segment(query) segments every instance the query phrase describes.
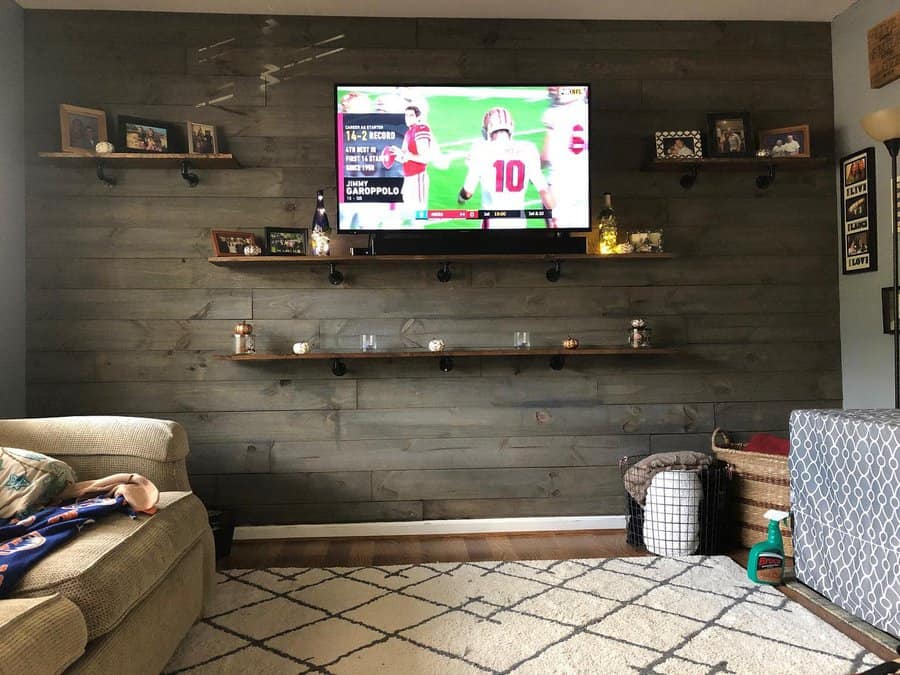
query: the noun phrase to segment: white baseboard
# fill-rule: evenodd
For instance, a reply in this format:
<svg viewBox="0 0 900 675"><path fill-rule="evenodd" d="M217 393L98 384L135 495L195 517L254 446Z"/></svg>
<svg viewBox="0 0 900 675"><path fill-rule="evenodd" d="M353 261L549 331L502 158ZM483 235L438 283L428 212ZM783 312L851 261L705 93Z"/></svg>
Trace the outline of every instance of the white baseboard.
<svg viewBox="0 0 900 675"><path fill-rule="evenodd" d="M279 539L290 539L409 536L467 534L514 533L557 531L625 529L627 517L623 516L587 516L500 518L359 523L242 526L235 528L234 540L241 541Z"/></svg>

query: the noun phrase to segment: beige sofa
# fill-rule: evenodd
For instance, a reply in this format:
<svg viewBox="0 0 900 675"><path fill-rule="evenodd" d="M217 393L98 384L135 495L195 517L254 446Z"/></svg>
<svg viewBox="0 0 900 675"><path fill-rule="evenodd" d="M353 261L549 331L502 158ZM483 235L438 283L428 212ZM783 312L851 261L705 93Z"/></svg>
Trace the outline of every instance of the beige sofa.
<svg viewBox="0 0 900 675"><path fill-rule="evenodd" d="M123 514L113 514L85 528L76 538L42 560L23 577L9 599L0 600L0 673L159 673L191 626L200 618L214 588L214 542L203 504L190 490L185 464L188 448L187 434L179 424L164 420L118 417L70 417L66 418L0 420L0 446L23 448L60 458L74 467L79 480L98 478L118 472L137 472L151 479L161 490L159 509L155 516L139 515L135 521Z"/></svg>

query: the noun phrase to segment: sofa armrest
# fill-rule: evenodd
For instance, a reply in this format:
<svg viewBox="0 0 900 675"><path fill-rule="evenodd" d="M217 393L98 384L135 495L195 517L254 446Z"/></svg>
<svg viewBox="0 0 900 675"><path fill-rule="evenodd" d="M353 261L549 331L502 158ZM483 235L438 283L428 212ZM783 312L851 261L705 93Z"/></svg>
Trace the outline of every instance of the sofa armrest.
<svg viewBox="0 0 900 675"><path fill-rule="evenodd" d="M84 618L75 604L58 594L36 598L21 598L0 600L0 632L4 636L0 643L0 675L27 673L61 673L82 655L87 643L87 630Z"/></svg>
<svg viewBox="0 0 900 675"><path fill-rule="evenodd" d="M182 426L173 421L145 418L101 416L68 417L0 420L0 446L21 448L52 456L65 461L73 467L80 480L90 480L121 472L139 473L153 481L161 491L190 491L185 462L188 451L187 434Z"/></svg>

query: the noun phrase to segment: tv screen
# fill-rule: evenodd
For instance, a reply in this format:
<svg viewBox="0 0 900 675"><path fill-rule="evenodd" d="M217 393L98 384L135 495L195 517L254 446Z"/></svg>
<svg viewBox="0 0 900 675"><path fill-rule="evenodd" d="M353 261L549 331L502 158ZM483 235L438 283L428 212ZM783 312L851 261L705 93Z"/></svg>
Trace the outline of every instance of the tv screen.
<svg viewBox="0 0 900 675"><path fill-rule="evenodd" d="M339 231L484 230L546 229L583 230L590 229L589 152L589 87L580 83L538 86L454 86L336 85L336 136Z"/></svg>

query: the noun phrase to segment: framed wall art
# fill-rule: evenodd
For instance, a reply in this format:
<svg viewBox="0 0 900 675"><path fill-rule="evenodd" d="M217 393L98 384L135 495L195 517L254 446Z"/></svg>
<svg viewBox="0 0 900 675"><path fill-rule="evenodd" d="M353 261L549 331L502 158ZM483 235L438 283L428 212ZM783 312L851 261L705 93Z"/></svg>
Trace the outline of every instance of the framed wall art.
<svg viewBox="0 0 900 675"><path fill-rule="evenodd" d="M269 255L307 255L307 244L308 230L304 228L295 228L265 227L266 250Z"/></svg>
<svg viewBox="0 0 900 675"><path fill-rule="evenodd" d="M168 122L156 121L119 115L118 120L120 146L123 152L140 153L175 153L180 152L183 144L177 125Z"/></svg>
<svg viewBox="0 0 900 675"><path fill-rule="evenodd" d="M655 131L655 153L657 159L694 159L702 157L702 145L700 131L694 130L684 131Z"/></svg>
<svg viewBox="0 0 900 675"><path fill-rule="evenodd" d="M713 157L744 157L749 156L753 153L750 114L746 112L736 112L732 113L711 113L707 114L709 155Z"/></svg>
<svg viewBox="0 0 900 675"><path fill-rule="evenodd" d="M255 235L251 233L230 231L212 230L211 235L214 255L218 257L229 256L240 256L245 255L244 250L245 246L256 246L257 242Z"/></svg>
<svg viewBox="0 0 900 675"><path fill-rule="evenodd" d="M59 107L61 138L61 151L85 154L94 153L97 142L107 141L107 130L106 115L103 110L90 109L61 103Z"/></svg>
<svg viewBox="0 0 900 675"><path fill-rule="evenodd" d="M759 148L767 150L770 157L787 157L810 158L810 133L808 124L795 126L759 131Z"/></svg>
<svg viewBox="0 0 900 675"><path fill-rule="evenodd" d="M848 274L877 271L877 244L875 174L875 152L873 146L841 158L840 164L841 176L840 183L841 227L842 273Z"/></svg>

